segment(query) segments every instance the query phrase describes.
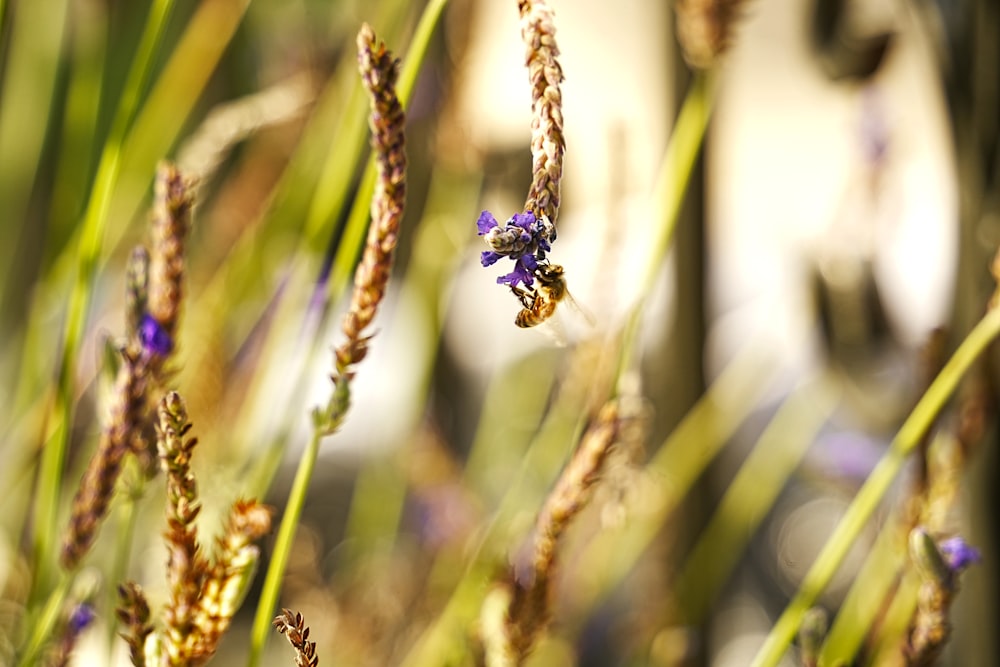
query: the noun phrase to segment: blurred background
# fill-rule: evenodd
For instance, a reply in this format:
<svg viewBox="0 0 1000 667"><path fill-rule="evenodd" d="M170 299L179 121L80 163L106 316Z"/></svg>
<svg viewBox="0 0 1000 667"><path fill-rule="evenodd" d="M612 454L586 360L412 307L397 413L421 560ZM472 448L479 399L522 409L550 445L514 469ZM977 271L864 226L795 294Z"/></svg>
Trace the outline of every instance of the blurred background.
<svg viewBox="0 0 1000 667"><path fill-rule="evenodd" d="M995 285L988 269L1000 240L1000 7L988 0L758 0L740 3L713 80L714 110L673 237L652 291L643 291L642 271L656 256L654 188L671 130L693 75L678 46L673 2L552 0L561 57L567 153L554 261L564 266L577 309L561 306L555 335L513 326L518 304L480 264L474 222L484 208L503 218L520 210L530 179L530 97L515 1L452 0L445 5L407 104L408 200L394 275L369 356L358 368L352 410L341 431L323 443L280 602L306 615L324 665L403 664L442 615L464 580L484 582L522 542L580 427L607 396L619 332L637 302L644 313L633 383L642 398L638 431L614 459L596 498L568 540L550 628L530 665L747 665L850 501L941 364L982 314ZM198 181L175 385L186 398L199 442L194 463L205 508L199 520L206 546L234 497L255 494L281 510L310 427L309 410L329 397L331 360L363 225L353 213L367 155L366 102L356 78L354 35L365 20L404 62L424 3L395 0L177 0L126 132L99 242L94 286L74 372L74 411L60 518L97 440L111 382L106 347L123 329L124 266L133 245L147 242L150 192L156 161L168 157ZM82 220L144 24L156 3L79 0L0 0L0 337L0 489L0 665L22 641L39 452L50 434L49 405L62 354L67 306L78 270ZM943 665L999 665L997 567L996 362L990 355L937 424L952 486L934 530L963 536L983 551L983 563L966 573L953 615L955 633ZM928 443L868 526L819 604L834 618L873 547L928 485ZM163 602L162 491L153 483L143 499L128 574ZM905 589L905 532L870 624L858 642L856 664L902 664L888 626L894 591ZM99 607L98 629L84 636L77 664L107 663L109 609ZM258 591L255 585L216 662L238 664ZM476 613L464 610L452 654L436 664L473 664ZM665 450L688 467L678 480L647 464ZM649 544L631 547L614 537L653 520ZM100 555L112 547L99 543L86 574L106 588ZM292 664L285 642L272 639L266 662ZM687 10L708 21L712 3L686 2Z"/></svg>

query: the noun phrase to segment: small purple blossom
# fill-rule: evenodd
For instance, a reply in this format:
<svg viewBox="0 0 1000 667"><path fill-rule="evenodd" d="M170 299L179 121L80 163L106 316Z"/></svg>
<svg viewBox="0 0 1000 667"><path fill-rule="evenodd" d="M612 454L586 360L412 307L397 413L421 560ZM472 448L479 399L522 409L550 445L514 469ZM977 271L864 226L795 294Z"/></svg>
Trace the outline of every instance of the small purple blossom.
<svg viewBox="0 0 1000 667"><path fill-rule="evenodd" d="M551 244L556 238L555 226L545 217L537 218L531 211L515 214L501 226L489 211L482 211L477 222L478 235L482 236L491 250L481 252L481 264L485 267L493 265L503 257L508 257L515 262L515 270L496 279L499 284L506 284L513 288L520 284L531 286L534 280L533 274L539 263L551 249Z"/></svg>
<svg viewBox="0 0 1000 667"><path fill-rule="evenodd" d="M534 272L537 267L537 260L531 255L522 255L517 261L513 272L497 278L497 284L506 284L514 288L519 282L530 286L533 282L533 276Z"/></svg>
<svg viewBox="0 0 1000 667"><path fill-rule="evenodd" d="M483 210L477 222L478 235L482 236L488 233L493 228L498 226L498 223L494 216L488 211Z"/></svg>
<svg viewBox="0 0 1000 667"><path fill-rule="evenodd" d="M151 315L147 313L143 315L138 328L138 336L141 344L147 352L161 356L167 355L173 349L173 342L169 334L159 322Z"/></svg>
<svg viewBox="0 0 1000 667"><path fill-rule="evenodd" d="M943 541L938 546L940 551L947 565L953 572L957 573L962 571L971 565L981 562L982 558L981 554L978 549L969 545L962 537L954 537Z"/></svg>
<svg viewBox="0 0 1000 667"><path fill-rule="evenodd" d="M495 263L505 255L492 251L483 251L481 254L481 263L483 267L488 267Z"/></svg>
<svg viewBox="0 0 1000 667"><path fill-rule="evenodd" d="M68 622L70 630L75 636L81 632L92 623L95 618L95 613L93 609L89 604L81 603L74 608L71 614Z"/></svg>

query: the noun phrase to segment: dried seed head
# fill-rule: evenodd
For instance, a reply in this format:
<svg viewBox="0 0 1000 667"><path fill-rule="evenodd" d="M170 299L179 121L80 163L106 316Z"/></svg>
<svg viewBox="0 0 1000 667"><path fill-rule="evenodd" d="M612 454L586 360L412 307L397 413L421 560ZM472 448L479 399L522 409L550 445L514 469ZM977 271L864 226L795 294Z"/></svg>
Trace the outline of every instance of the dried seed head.
<svg viewBox="0 0 1000 667"><path fill-rule="evenodd" d="M283 608L282 614L276 616L272 623L279 633L284 634L296 652L296 667L318 667L319 661L316 652L316 643L308 641L309 629L305 624L302 615Z"/></svg>
<svg viewBox="0 0 1000 667"><path fill-rule="evenodd" d="M193 197L191 185L171 163L161 163L156 174L149 284L148 312L164 330L171 340L175 337L183 291L184 255L185 245L190 228Z"/></svg>
<svg viewBox="0 0 1000 667"><path fill-rule="evenodd" d="M616 441L621 424L618 401L609 401L601 410L597 418L584 435L577 450L563 471L538 516L532 540L526 551L519 555L505 581L499 582L482 609L487 665L520 665L532 649L539 635L547 625L550 614L549 593L555 567L558 545L569 524L582 510L591 498L593 488ZM497 607L507 605L501 626L497 624Z"/></svg>
<svg viewBox="0 0 1000 667"><path fill-rule="evenodd" d="M357 40L359 69L363 83L370 96L371 110L369 122L372 134L371 141L375 159L377 178L371 206L371 218L364 252L355 274L352 299L342 325L346 339L334 352L334 371L331 378L335 386L330 402L313 413L314 426L323 434L335 432L349 407L349 384L353 374L351 367L365 358L371 337L363 332L373 321L384 295L391 271L405 200L405 180L406 158L404 147L405 116L395 88L399 64L383 44L378 43L372 29L366 24L360 28Z"/></svg>
<svg viewBox="0 0 1000 667"><path fill-rule="evenodd" d="M239 500L233 505L222 536L218 541L216 553L211 566L205 576L197 607L194 611L193 631L186 637L184 650L189 659L189 664L202 664L214 654L222 637L229 627L248 590L259 556L259 550L252 544L270 530L272 511L267 507L252 500Z"/></svg>
<svg viewBox="0 0 1000 667"><path fill-rule="evenodd" d="M137 667L146 667L145 648L146 640L153 631L150 621L150 610L142 589L135 582L127 582L118 586L119 604L117 610L117 616L120 623L125 626L122 635L129 647L132 664Z"/></svg>
<svg viewBox="0 0 1000 667"><path fill-rule="evenodd" d="M91 547L98 527L105 516L121 469L122 460L141 430L146 402L145 394L148 381L148 368L143 357L136 358L126 349L115 384L109 422L102 431L97 450L89 463L73 501L70 523L64 538L61 562L66 571L74 569Z"/></svg>
<svg viewBox="0 0 1000 667"><path fill-rule="evenodd" d="M382 300L389 277L405 200L405 165L404 136L405 116L395 89L399 63L382 44L378 44L371 28L366 23L360 30L357 41L359 68L362 80L371 100L370 126L377 171L377 179L371 207L371 219L365 249L355 275L353 297L342 327L348 340L337 351L337 374L345 374L349 366L363 359L367 342L362 332L371 323Z"/></svg>
<svg viewBox="0 0 1000 667"><path fill-rule="evenodd" d="M678 0L675 6L677 21L677 36L685 59L690 66L699 69L707 69L714 65L731 44L734 27L743 14L745 0Z"/></svg>
<svg viewBox="0 0 1000 667"><path fill-rule="evenodd" d="M164 536L168 551L167 574L169 597L164 613L165 629L163 647L172 664L183 664L189 657L188 638L195 630L195 612L207 572L207 564L200 553L197 536L196 520L201 508L198 498L196 482L190 467L191 455L198 440L186 437L190 428L184 403L178 392L169 392L160 402L158 414L157 442L161 465L165 473L167 486L167 530Z"/></svg>

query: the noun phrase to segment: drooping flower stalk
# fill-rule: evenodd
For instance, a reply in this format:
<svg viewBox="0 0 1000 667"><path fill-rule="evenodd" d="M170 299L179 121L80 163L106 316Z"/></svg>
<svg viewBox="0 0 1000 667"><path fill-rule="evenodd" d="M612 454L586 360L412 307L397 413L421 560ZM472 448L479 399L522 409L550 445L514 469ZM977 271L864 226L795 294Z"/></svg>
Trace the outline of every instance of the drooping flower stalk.
<svg viewBox="0 0 1000 667"><path fill-rule="evenodd" d="M481 263L486 268L506 256L516 263L514 271L498 278L497 282L511 287L515 294L524 294L529 301L537 295L531 288L540 263L547 263L546 254L555 240L565 148L563 129L562 98L560 85L564 77L558 59L559 51L556 43L553 13L544 0L519 0L518 5L521 21L521 34L526 47L525 64L528 70L532 101L531 142L532 166L532 180L522 213L515 214L501 226L490 211L483 211L477 222L478 233L491 249L481 254Z"/></svg>
<svg viewBox="0 0 1000 667"><path fill-rule="evenodd" d="M555 38L554 13L544 0L519 0L518 5L521 21L521 34L526 47L525 64L528 70L532 101L531 144L532 162L532 180L524 207L524 212L533 214L536 219L547 218L551 224L555 225L560 201L560 193L565 147L563 128L562 98L560 85L563 80L563 71L558 61L559 51Z"/></svg>

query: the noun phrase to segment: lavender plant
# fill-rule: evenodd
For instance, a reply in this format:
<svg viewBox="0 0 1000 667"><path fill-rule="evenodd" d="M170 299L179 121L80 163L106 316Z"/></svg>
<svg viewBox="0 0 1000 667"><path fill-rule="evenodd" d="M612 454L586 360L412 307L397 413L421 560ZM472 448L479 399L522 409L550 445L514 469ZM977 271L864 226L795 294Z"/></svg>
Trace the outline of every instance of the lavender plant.
<svg viewBox="0 0 1000 667"><path fill-rule="evenodd" d="M110 420L103 432L99 446L86 471L74 500L71 519L63 544L61 563L66 570L74 570L92 545L98 525L104 519L126 454L130 451L135 453L144 469L149 470L152 448L148 437L152 428L150 395L163 386L165 365L173 349L183 292L184 248L190 225L191 196L190 186L172 165L161 166L156 185L156 207L153 224L153 252L148 254L141 248L133 252L128 270L126 326L128 335L121 351L122 361L116 382Z"/></svg>
<svg viewBox="0 0 1000 667"><path fill-rule="evenodd" d="M634 264L639 281L624 324L609 316L601 330L567 350L520 351L521 338L508 322L498 334L523 356L473 377L456 352L470 337L449 327L470 308L460 300L476 214L482 267L503 267L497 280L521 306L514 324L529 327L548 319L569 290L555 243L580 218L560 213L575 191L563 185L568 133L586 110L563 96L563 68L579 41L576 7L538 0L512 1L506 11L518 18L528 76L530 180L523 207L508 216L481 209L483 182L495 188L492 164L462 132L483 117L459 118L447 99L452 79L432 37L447 1L431 0L419 16L401 0L364 7L388 43L410 44L401 64L365 23L351 48L339 48L360 21L338 5L295 41L282 31L296 11L264 3L210 2L173 14L170 0L131 9L40 0L53 17L72 10L65 41L31 34L34 6L0 7L0 152L17 160L17 170L0 163L0 194L13 213L0 223L24 238L0 251L14 260L45 229L46 245L27 272L0 260L9 286L28 273L22 319L5 289L0 330L17 334L0 358L0 373L12 367L0 476L11 509L0 512L0 664L92 664L125 648L133 665L268 664L336 664L497 665L683 661L705 647L690 637L713 618L717 600L821 430L833 423L847 393L836 371L790 390L708 509L685 513L701 501L689 492L772 393L779 363L750 339L671 434L646 452L649 404L641 388L663 377L648 341L665 326L652 304L720 87L726 85L725 59L749 2L688 0L676 2L678 40L684 60L696 70L663 156ZM951 613L971 564L996 565L962 540L969 508L958 489L988 426L988 381L960 395L954 416L941 415L962 379L1000 332L996 293L986 313L936 376L851 504L753 663L776 665L798 636L801 663L936 664L952 636ZM263 113L234 133L244 145L198 174L156 160L173 152L185 157L185 134L217 100L244 95L260 78L273 93L295 89L294 112ZM915 457L920 481L905 488L840 610L819 597L904 468ZM269 531L273 512L257 501L237 500L212 548L199 537L199 522L233 497L283 495L283 458L299 456L275 540L256 546ZM34 66L23 45L36 42L52 62L71 63L52 86L43 125L15 111ZM105 367L87 360L108 312L124 311L125 329ZM132 218L153 182L153 243L128 252ZM466 13L485 9L456 3L442 42L458 62L476 45L462 42ZM287 348L318 349L330 342L327 318L344 310L331 364L310 353L290 365ZM403 414L407 430L386 454L374 426ZM250 592L253 627L237 614L261 561L268 563L259 595ZM326 399L308 415L309 378L326 374ZM121 633L104 652L84 639L96 628ZM407 406L387 390L417 375ZM191 240L194 180L205 186ZM374 358L401 345L383 377ZM189 405L211 448L191 437ZM603 259L592 269L599 283L617 269ZM124 297L105 299L104 285L125 281ZM589 72L572 70L573 86L592 87ZM265 647L275 629L293 648ZM494 351L477 338L469 344L482 359ZM342 428L348 416L362 424L362 437ZM267 61L248 83L237 72ZM325 441L334 464L319 470ZM381 391L368 409L367 380ZM128 36L145 20L136 51ZM309 415L304 450L294 450ZM389 297L399 274L399 308ZM407 318L416 309L428 326Z"/></svg>

